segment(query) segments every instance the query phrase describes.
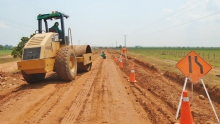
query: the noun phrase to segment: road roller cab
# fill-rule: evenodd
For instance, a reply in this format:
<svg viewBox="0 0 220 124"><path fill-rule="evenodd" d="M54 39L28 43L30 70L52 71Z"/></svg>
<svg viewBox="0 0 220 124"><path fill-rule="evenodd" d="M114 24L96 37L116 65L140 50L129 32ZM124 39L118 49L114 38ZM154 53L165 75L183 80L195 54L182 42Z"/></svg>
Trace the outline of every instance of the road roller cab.
<svg viewBox="0 0 220 124"><path fill-rule="evenodd" d="M22 57L21 61L17 62L18 70L21 70L23 76L25 80L29 83L36 83L44 80L46 73L53 71L57 73L58 78L64 81L72 81L75 77L77 72L81 71L82 72L89 71L92 66L92 60L93 56L92 51L90 45L72 45L71 28L68 29L68 36L65 35L64 18L68 18L69 16L63 13L59 12L54 12L47 14L40 14L37 16L38 24L38 29L35 34L26 44L23 49ZM54 27L48 28L47 20L60 20L61 32L57 31ZM42 21L44 21L45 27L45 31L42 30Z"/></svg>

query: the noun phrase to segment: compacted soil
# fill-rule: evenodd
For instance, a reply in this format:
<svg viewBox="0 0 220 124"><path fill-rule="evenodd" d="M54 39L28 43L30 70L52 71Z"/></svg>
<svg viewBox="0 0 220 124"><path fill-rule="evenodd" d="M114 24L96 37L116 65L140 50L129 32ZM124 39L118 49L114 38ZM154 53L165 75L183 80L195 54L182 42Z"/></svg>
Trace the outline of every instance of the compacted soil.
<svg viewBox="0 0 220 124"><path fill-rule="evenodd" d="M103 123L114 124L172 124L180 121L175 119L178 104L182 90L183 84L177 82L180 78L175 79L172 73L166 72L166 74L159 71L156 67L152 66L148 63L141 62L130 58L126 61L123 57L123 68L118 67L119 63L114 61L115 56L120 56L115 53L111 53L109 52L106 59L104 59L96 53L91 71L84 73L78 73L74 81L68 82L64 82L59 80L54 72L48 73L45 80L42 82L34 84L29 84L25 82L20 72L13 70L17 63L0 64L0 124L31 124L35 123L50 124L57 124L61 123L66 124L80 123L91 124ZM199 93L195 91L192 94L190 87L192 85L188 83L189 87L188 92L190 98L191 110L194 122L197 124L217 124L216 118L209 102L206 96L201 97ZM137 81L135 84L128 81L132 64L135 68L135 77ZM212 100L217 113L220 117L220 105L216 100Z"/></svg>

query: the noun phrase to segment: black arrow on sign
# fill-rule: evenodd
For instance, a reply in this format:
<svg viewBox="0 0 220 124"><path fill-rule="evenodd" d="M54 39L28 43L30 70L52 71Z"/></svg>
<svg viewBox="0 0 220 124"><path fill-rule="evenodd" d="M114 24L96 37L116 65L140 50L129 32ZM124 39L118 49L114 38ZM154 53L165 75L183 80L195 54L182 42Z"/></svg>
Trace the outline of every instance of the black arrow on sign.
<svg viewBox="0 0 220 124"><path fill-rule="evenodd" d="M200 67L200 73L203 74L203 66L198 62L198 58L199 57L195 56L195 60L196 64Z"/></svg>
<svg viewBox="0 0 220 124"><path fill-rule="evenodd" d="M192 73L192 65L191 60L191 56L188 56L189 66L189 73Z"/></svg>
<svg viewBox="0 0 220 124"><path fill-rule="evenodd" d="M198 62L198 58L199 57L195 56L195 62L200 68L200 73L203 74L203 66ZM189 73L192 73L192 63L191 56L188 56L189 68Z"/></svg>

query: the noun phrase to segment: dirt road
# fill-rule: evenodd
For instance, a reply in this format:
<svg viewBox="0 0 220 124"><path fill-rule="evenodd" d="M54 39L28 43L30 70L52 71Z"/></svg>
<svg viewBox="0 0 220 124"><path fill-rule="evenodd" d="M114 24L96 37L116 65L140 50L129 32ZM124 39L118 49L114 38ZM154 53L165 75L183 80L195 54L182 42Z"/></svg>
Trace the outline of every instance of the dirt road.
<svg viewBox="0 0 220 124"><path fill-rule="evenodd" d="M47 74L46 80L40 83L30 85L24 82L20 74L6 75L1 74L1 77L8 77L0 87L0 123L3 124L30 124L37 123L60 124L58 123L67 124L79 123L92 124L102 123L115 124L115 123L122 124L170 124L179 121L174 119L180 95L183 86L165 77L164 74L152 67L150 68L146 66L146 64L130 59L128 61L124 61L124 66L121 70L113 60L114 56L110 53L107 53L107 59L103 59L96 54L92 69L90 72L77 74L76 79L71 82L63 82L58 80L56 74L54 73ZM191 108L195 124L215 124L217 122L207 98L203 100L199 99L199 94L195 91L193 101ZM135 72L138 83L129 83L127 80L130 73L130 65L135 62ZM219 117L220 111L220 104L213 102ZM10 76L14 76L13 80L9 80Z"/></svg>
<svg viewBox="0 0 220 124"><path fill-rule="evenodd" d="M66 124L79 123L126 123L146 123L150 124L151 122L143 108L139 104L134 97L129 89L130 85L127 81L122 75L122 73L111 58L103 59L99 57L93 62L93 67L90 72L77 75L76 80L68 83L57 81L56 74L50 74L44 82L32 85L24 84L14 89L3 97L0 102L0 123L14 123L18 124L29 123L62 123Z"/></svg>

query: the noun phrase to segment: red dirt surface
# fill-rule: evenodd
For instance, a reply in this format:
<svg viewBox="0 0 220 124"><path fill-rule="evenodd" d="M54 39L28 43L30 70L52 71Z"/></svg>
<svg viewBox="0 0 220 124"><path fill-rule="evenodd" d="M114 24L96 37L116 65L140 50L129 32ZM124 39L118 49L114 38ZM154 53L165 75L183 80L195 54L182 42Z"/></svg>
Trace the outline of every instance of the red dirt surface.
<svg viewBox="0 0 220 124"><path fill-rule="evenodd" d="M66 124L75 123L83 123L87 124L106 123L113 124L118 123L125 124L171 124L180 121L175 119L175 116L184 81L184 77L179 76L169 71L165 73L160 72L157 68L149 63L144 62L131 58L130 57L127 61L123 59L124 66L121 70L118 66L118 63L113 60L116 53L106 53L107 59L103 59L96 53L91 72L77 74L76 79L70 82L65 82L58 80L56 73L48 73L44 81L36 84L27 84L20 73L13 73L14 69L2 70L2 63L0 67L0 123L3 124L14 123L18 124L29 123L51 123L55 124L62 123ZM200 99L199 96L205 89L194 90L193 97L193 102L192 99L190 89L191 84L188 82L188 93L190 97L191 110L195 124L217 124L217 121L215 117L206 95L204 100ZM129 77L132 63L135 65L135 72L137 83L131 83L127 81ZM220 117L220 105L217 98L212 100L217 113Z"/></svg>

